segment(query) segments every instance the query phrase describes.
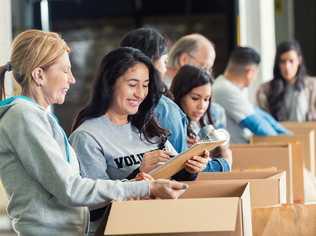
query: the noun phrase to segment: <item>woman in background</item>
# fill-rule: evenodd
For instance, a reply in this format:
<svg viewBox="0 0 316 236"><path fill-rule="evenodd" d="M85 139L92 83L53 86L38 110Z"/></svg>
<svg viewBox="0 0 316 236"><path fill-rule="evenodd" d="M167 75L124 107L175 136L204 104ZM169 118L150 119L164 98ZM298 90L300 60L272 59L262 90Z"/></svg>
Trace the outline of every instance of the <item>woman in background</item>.
<svg viewBox="0 0 316 236"><path fill-rule="evenodd" d="M273 78L271 81L264 84L259 88L257 95L257 102L260 107L270 113L277 121L297 121L299 122L316 120L316 82L315 78L309 77L306 72L303 55L299 44L295 41L287 41L289 42L284 42L278 45L274 63Z"/></svg>
<svg viewBox="0 0 316 236"><path fill-rule="evenodd" d="M187 116L189 120L189 124L187 132L188 134L188 144L191 145L201 139L205 138L205 132L211 132L214 130L212 116L211 118L210 110L212 93L211 86L212 77L206 72L194 66L188 65L184 65L179 71L174 78L170 89L174 96L174 100L181 108ZM207 168L204 170L205 172L216 171L228 171L231 169L232 161L232 153L227 144L220 147L220 150L211 153L212 160L208 162Z"/></svg>

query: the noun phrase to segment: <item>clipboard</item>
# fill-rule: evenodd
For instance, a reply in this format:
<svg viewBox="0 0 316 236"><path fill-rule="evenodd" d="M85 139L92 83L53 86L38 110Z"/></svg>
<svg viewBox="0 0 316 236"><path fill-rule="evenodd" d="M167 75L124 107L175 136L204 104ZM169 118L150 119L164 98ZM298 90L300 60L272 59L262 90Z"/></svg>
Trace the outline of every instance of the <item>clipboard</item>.
<svg viewBox="0 0 316 236"><path fill-rule="evenodd" d="M203 154L204 150L209 150L209 151L225 143L226 140L209 140L205 141L201 141L193 145L192 147L173 158L169 160L165 163L163 165L159 166L152 170L147 174L151 175L154 179L164 178L162 179L169 179L175 174L184 168L185 164L185 162L194 156L198 156Z"/></svg>

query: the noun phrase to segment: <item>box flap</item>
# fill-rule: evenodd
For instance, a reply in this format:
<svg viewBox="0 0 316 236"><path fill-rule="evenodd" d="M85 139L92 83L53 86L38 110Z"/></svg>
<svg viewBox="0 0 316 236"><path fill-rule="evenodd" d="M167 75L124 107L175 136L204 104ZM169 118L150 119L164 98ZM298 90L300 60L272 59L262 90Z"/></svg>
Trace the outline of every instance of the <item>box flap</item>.
<svg viewBox="0 0 316 236"><path fill-rule="evenodd" d="M243 234L245 236L252 236L252 226L251 209L250 190L249 183L245 188L242 194L241 199L241 207L243 212L242 216Z"/></svg>
<svg viewBox="0 0 316 236"><path fill-rule="evenodd" d="M210 180L229 179L255 179L274 178L278 178L283 174L285 174L285 171L263 171L265 170L260 171L256 171L252 170L253 171L243 171L223 172L202 172L198 174L197 180Z"/></svg>
<svg viewBox="0 0 316 236"><path fill-rule="evenodd" d="M213 184L217 183L218 184L228 184L226 183L235 184L245 184L249 183L250 185L251 199L251 203L252 207L261 207L265 206L278 205L286 202L286 192L281 192L282 187L287 184L285 182L281 183L279 179L266 179L231 179L209 180L200 180L205 181Z"/></svg>
<svg viewBox="0 0 316 236"><path fill-rule="evenodd" d="M301 157L296 155L295 150L297 150L298 146L292 144L288 144L284 145L269 145L265 146L259 145L235 145L232 148L234 159L233 170L246 170L260 168L265 168L273 166L280 170L286 170L287 196L287 202L293 202L293 195L295 194L293 190L296 185L294 187L294 173L296 169L300 170L301 168L299 162L301 162ZM301 195L301 191L296 191L300 193ZM298 173L296 176L300 175Z"/></svg>
<svg viewBox="0 0 316 236"><path fill-rule="evenodd" d="M186 182L189 186L188 190L180 197L183 198L200 198L221 197L241 197L245 188L247 185L247 183L230 183L224 182L202 181L189 181L187 182Z"/></svg>
<svg viewBox="0 0 316 236"><path fill-rule="evenodd" d="M194 199L162 200L149 200L133 201L113 202L111 210L105 230L105 235L144 234L154 234L196 232L227 232L235 230L238 214L240 198L233 197L231 198L216 198ZM217 214L220 212L225 212L225 214Z"/></svg>

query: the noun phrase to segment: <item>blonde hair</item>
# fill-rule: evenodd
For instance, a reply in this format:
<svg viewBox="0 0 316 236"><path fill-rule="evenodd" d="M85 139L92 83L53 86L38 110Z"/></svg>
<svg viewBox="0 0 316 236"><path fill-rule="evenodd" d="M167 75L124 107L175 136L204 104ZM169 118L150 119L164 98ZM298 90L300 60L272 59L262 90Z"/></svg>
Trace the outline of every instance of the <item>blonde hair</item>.
<svg viewBox="0 0 316 236"><path fill-rule="evenodd" d="M66 52L70 52L70 49L66 43L59 34L52 32L46 32L39 30L27 30L17 35L12 44L12 52L9 64L10 66L8 70L8 66L4 66L0 67L0 79L1 83L0 94L0 98L5 97L4 88L4 75L6 71L12 70L14 78L22 88L22 90L27 89L31 82L32 78L32 72L36 67L46 68L53 64L56 60Z"/></svg>

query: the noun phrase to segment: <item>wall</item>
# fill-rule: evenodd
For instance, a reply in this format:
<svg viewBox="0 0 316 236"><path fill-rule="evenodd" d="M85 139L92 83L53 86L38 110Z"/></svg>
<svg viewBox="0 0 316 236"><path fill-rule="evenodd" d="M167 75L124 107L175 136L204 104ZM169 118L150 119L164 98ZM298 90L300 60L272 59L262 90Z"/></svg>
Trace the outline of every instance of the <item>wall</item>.
<svg viewBox="0 0 316 236"><path fill-rule="evenodd" d="M1 0L0 6L1 10L0 19L0 36L1 34L0 41L0 65L2 65L8 62L9 61L10 49L10 45L12 37L12 31L11 10L11 0ZM12 90L13 85L12 80L8 79L8 76L6 76L6 83L7 93L11 95L13 88Z"/></svg>

